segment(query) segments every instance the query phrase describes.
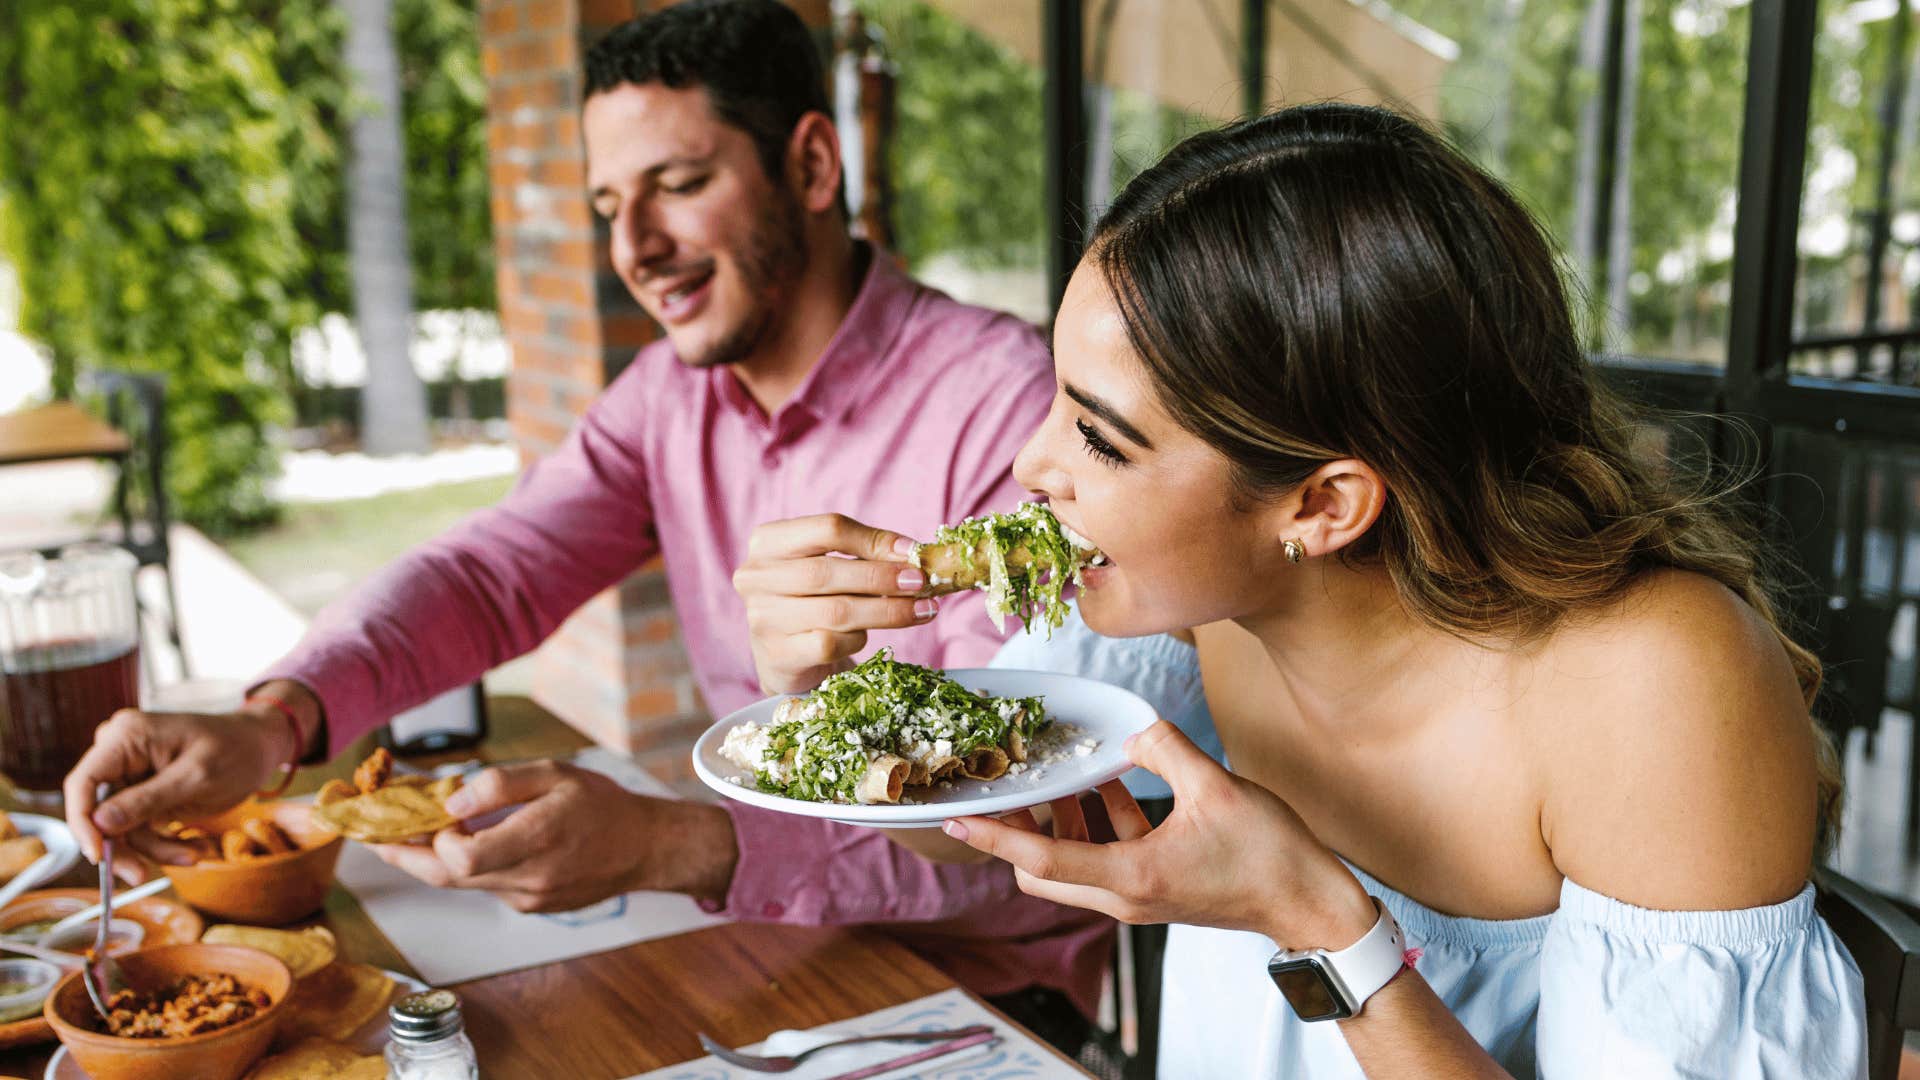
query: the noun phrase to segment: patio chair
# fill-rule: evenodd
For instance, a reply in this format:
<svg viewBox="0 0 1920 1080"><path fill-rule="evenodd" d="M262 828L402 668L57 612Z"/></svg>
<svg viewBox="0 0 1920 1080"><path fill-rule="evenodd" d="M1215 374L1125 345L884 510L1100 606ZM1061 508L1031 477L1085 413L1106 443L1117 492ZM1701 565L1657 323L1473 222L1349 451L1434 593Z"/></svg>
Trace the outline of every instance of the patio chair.
<svg viewBox="0 0 1920 1080"><path fill-rule="evenodd" d="M178 599L172 575L169 536L171 521L165 483L168 442L165 418L165 378L160 375L96 370L82 376L81 387L102 400L109 423L129 436L133 448L117 473L112 504L119 531L114 541L135 556L141 568L157 567L164 581L165 611L154 611L142 600L140 604L143 619L156 619L175 653L181 678L191 675L180 632Z"/></svg>
<svg viewBox="0 0 1920 1080"><path fill-rule="evenodd" d="M1904 1033L1920 1027L1920 919L1913 908L1878 893L1828 867L1814 872L1818 910L1853 956L1864 980L1868 1022L1868 1080L1896 1080L1900 1071Z"/></svg>

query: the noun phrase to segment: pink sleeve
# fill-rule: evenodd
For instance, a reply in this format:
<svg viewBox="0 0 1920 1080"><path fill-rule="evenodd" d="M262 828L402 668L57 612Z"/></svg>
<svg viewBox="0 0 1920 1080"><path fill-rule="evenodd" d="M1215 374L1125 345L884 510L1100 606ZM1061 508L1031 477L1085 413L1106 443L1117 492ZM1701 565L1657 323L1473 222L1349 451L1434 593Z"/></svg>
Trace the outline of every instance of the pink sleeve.
<svg viewBox="0 0 1920 1080"><path fill-rule="evenodd" d="M1048 414L1054 390L1054 377L1050 366L1036 372L981 410L956 447L946 522L951 523L986 512L1007 511L1033 496L1012 477L1012 461ZM940 613L928 629L938 639L937 654L917 662L945 668L986 666L1001 648L1009 634L1020 632L1020 621L1009 616L1007 632L996 631L985 610L985 593L977 590L942 598Z"/></svg>
<svg viewBox="0 0 1920 1080"><path fill-rule="evenodd" d="M1019 892L1011 866L998 860L972 864L933 863L887 839L884 831L760 809L730 800L720 803L731 816L738 842L738 865L723 906L705 905L735 918L813 925L846 925L870 923L942 923L978 917L994 936L1012 938L1043 932L1065 921L1077 921L1085 915Z"/></svg>
<svg viewBox="0 0 1920 1080"><path fill-rule="evenodd" d="M631 397L609 409L610 392L585 415L558 450L532 467L502 502L465 520L382 570L323 611L293 652L260 677L294 679L312 690L324 706L329 757L393 715L476 678L494 666L530 651L593 595L624 578L658 551L643 463L632 433L615 431L609 417L634 414Z"/></svg>

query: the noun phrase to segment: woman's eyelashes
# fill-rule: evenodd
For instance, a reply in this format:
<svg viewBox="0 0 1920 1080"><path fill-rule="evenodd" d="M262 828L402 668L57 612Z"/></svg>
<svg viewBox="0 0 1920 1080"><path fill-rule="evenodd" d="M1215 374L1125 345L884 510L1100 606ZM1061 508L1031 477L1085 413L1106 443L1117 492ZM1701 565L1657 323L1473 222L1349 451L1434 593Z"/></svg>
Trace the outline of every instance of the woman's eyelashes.
<svg viewBox="0 0 1920 1080"><path fill-rule="evenodd" d="M1094 428L1083 420L1075 419L1075 425L1084 442L1085 447L1089 454L1107 464L1117 466L1127 464L1127 458Z"/></svg>

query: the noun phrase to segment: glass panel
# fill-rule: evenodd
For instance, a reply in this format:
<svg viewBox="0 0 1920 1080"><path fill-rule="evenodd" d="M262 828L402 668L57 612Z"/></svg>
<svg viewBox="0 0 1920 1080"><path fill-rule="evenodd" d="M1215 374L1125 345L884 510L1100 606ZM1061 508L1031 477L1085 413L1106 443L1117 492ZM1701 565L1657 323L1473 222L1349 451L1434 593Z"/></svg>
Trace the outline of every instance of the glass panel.
<svg viewBox="0 0 1920 1080"><path fill-rule="evenodd" d="M1794 318L1796 340L1846 337L1915 326L1916 291L1920 291L1920 174L1911 164L1920 108L1920 34L1913 33L1913 14L1904 0L1863 0L1827 5L1817 32L1807 163L1798 242L1799 263ZM1920 385L1920 355L1912 344L1880 343L1800 348L1790 362L1797 373Z"/></svg>
<svg viewBox="0 0 1920 1080"><path fill-rule="evenodd" d="M1085 49L1089 139L1087 204L1096 216L1129 181L1187 135L1243 116L1245 91L1242 76L1242 0L1085 0Z"/></svg>
<svg viewBox="0 0 1920 1080"><path fill-rule="evenodd" d="M1330 98L1389 104L1436 122L1462 148L1513 187L1553 234L1588 293L1596 350L1723 364L1747 35L1744 0L1399 0L1361 4L1342 0L1274 0L1267 8L1266 98L1270 106Z"/></svg>
<svg viewBox="0 0 1920 1080"><path fill-rule="evenodd" d="M888 156L896 247L916 277L963 300L1009 311L1040 324L1051 320L1045 264L1044 140L1039 3L1028 0L857 0L894 78L894 129Z"/></svg>

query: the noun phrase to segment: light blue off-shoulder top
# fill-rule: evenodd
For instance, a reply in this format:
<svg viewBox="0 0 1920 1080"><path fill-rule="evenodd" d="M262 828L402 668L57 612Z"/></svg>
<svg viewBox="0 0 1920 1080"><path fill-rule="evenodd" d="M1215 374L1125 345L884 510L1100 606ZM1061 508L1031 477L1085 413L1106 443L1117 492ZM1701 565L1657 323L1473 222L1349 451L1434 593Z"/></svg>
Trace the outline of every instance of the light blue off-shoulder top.
<svg viewBox="0 0 1920 1080"><path fill-rule="evenodd" d="M1865 1013L1860 972L1844 946L1815 911L1813 887L1780 904L1732 911L1669 912L1638 908L1566 880L1556 912L1522 920L1482 920L1435 913L1354 867L1360 883L1390 909L1420 954L1416 968L1477 1041L1519 1080L1862 1080L1866 1076ZM1337 1022L1301 1024L1282 1001L1265 971L1276 944L1258 934L1179 925L1170 931L1164 975L1159 1074L1163 1080L1364 1080ZM1077 673L1133 689L1218 760L1225 760L1201 687L1196 649L1171 637L1108 639L1089 630L1076 613L1048 639L1043 632L1013 636L993 666ZM1136 798L1169 794L1160 778L1138 768L1125 777Z"/></svg>
<svg viewBox="0 0 1920 1080"><path fill-rule="evenodd" d="M1388 907L1421 953L1415 967L1478 1042L1519 1080L1762 1080L1862 1080L1866 1075L1864 998L1859 971L1849 953L1815 910L1812 885L1784 903L1740 910L1675 912L1644 910L1564 880L1558 910L1530 919L1494 921L1441 915L1355 869L1359 881ZM1292 1080L1362 1080L1363 1075L1336 1022L1306 1024L1295 1019L1265 973L1275 943L1259 934L1175 925L1167 949L1158 1076L1165 1080Z"/></svg>
<svg viewBox="0 0 1920 1080"><path fill-rule="evenodd" d="M1059 672L1084 676L1133 690L1213 758L1224 761L1224 753L1204 697L1195 647L1167 634L1122 639L1105 637L1088 628L1075 608L1062 626L1049 633L1039 626L1029 633L1015 633L990 663L991 667ZM1145 769L1135 768L1121 778L1137 800L1171 795L1166 782Z"/></svg>

